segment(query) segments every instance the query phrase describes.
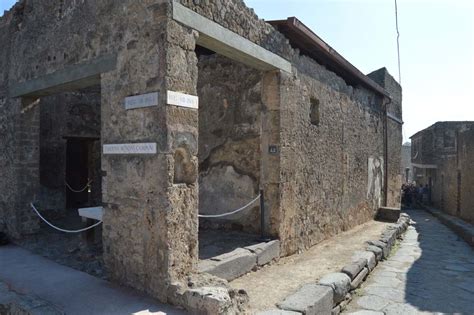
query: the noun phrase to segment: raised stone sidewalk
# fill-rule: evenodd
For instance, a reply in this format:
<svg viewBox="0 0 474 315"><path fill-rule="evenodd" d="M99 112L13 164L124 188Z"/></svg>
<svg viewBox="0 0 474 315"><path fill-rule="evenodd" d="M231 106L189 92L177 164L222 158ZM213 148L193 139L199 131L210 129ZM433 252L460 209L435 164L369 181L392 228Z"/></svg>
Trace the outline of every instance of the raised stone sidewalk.
<svg viewBox="0 0 474 315"><path fill-rule="evenodd" d="M474 248L474 225L470 224L459 218L452 216L441 211L433 207L425 206L425 210L427 211L440 220L440 221L451 229L466 241L470 245Z"/></svg>
<svg viewBox="0 0 474 315"><path fill-rule="evenodd" d="M324 314L338 315L344 310L352 298L352 292L358 288L370 272L374 270L377 262L387 258L395 245L397 240L408 228L410 219L408 215L402 214L397 223L387 226L383 232L379 240L372 240L367 242L367 251L355 251L351 263L343 267L341 272L331 273L324 276L316 283L302 285L296 292L286 297L282 302L277 304L278 309L270 310L258 313L258 315L299 314L311 315Z"/></svg>

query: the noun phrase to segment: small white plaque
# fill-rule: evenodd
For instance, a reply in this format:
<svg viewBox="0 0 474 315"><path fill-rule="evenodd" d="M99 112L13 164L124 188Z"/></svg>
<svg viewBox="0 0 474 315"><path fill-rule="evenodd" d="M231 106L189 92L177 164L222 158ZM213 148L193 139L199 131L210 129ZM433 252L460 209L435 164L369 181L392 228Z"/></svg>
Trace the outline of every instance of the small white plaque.
<svg viewBox="0 0 474 315"><path fill-rule="evenodd" d="M103 154L157 154L157 143L131 143L129 144L105 144L103 147Z"/></svg>
<svg viewBox="0 0 474 315"><path fill-rule="evenodd" d="M197 96L195 96L178 92L171 91L167 91L167 104L191 108L198 109L199 99Z"/></svg>
<svg viewBox="0 0 474 315"><path fill-rule="evenodd" d="M157 92L153 92L155 93L151 93L134 96L126 97L125 100L125 109L129 110L132 109L142 108L156 106L158 105L159 97L159 93Z"/></svg>

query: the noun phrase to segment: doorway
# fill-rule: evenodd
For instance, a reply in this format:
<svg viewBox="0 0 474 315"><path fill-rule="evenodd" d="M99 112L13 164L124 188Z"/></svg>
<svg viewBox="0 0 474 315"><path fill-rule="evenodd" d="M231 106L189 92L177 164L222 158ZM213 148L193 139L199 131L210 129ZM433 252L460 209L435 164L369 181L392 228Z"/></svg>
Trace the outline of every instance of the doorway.
<svg viewBox="0 0 474 315"><path fill-rule="evenodd" d="M70 189L66 189L66 208L78 208L87 206L90 200L89 197L90 191L89 187L90 173L90 167L89 163L91 154L92 140L91 139L77 138L68 138L66 146L66 169L65 180Z"/></svg>

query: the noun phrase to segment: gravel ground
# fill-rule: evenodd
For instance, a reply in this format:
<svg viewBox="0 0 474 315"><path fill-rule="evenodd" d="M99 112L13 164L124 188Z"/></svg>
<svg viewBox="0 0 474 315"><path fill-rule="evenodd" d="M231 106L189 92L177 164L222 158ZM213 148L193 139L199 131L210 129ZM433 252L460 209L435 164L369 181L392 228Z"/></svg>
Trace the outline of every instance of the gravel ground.
<svg viewBox="0 0 474 315"><path fill-rule="evenodd" d="M22 239L14 242L15 244L24 248L32 252L61 264L103 279L108 279L103 267L101 235L101 227L95 228L98 242L92 245L86 245L82 238L81 233L77 234L72 234L59 232L51 228L42 222L40 232L34 235L27 236ZM67 215L61 217L56 214L46 214L48 220L59 227L69 229L76 229L85 227L76 211L70 210Z"/></svg>

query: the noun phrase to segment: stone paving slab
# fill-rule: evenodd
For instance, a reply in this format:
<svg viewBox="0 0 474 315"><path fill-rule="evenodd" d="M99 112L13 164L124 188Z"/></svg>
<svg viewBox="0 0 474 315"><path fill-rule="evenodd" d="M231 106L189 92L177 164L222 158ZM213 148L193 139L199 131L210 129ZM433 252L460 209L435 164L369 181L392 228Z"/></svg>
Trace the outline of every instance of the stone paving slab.
<svg viewBox="0 0 474 315"><path fill-rule="evenodd" d="M241 276L251 271L257 264L257 255L246 249L238 248L231 252L214 257L210 259L200 261L198 267L198 272L205 272L226 280L232 280Z"/></svg>
<svg viewBox="0 0 474 315"><path fill-rule="evenodd" d="M55 305L69 315L96 315L111 314L118 315L141 314L186 314L186 312L167 305L160 304L155 300L145 296L135 291L126 289L76 270L63 266L13 245L0 246L0 280L8 284L14 291L36 296Z"/></svg>
<svg viewBox="0 0 474 315"><path fill-rule="evenodd" d="M344 314L383 314L387 315L398 314L474 314L474 250L451 230L430 214L422 210L407 211L416 224L408 228L397 250L390 255L386 261L382 261L374 272L370 274L367 280L358 291L353 302L349 304Z"/></svg>
<svg viewBox="0 0 474 315"><path fill-rule="evenodd" d="M306 284L293 294L289 296L282 302L278 304L279 309L298 312L309 315L310 314L328 314L332 310L333 304L333 292L332 287L315 284Z"/></svg>

